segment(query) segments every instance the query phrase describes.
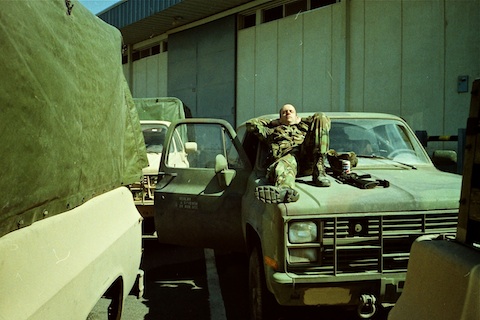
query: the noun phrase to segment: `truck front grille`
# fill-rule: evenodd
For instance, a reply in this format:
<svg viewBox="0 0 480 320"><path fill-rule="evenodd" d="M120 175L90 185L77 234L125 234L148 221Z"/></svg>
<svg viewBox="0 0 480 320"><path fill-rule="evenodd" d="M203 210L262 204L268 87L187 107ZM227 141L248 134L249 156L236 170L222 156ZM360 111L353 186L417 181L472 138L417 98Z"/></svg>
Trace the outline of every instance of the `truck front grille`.
<svg viewBox="0 0 480 320"><path fill-rule="evenodd" d="M136 205L154 205L154 195L157 179L157 175L143 175L143 181L132 184L129 188L133 195L134 199Z"/></svg>
<svg viewBox="0 0 480 320"><path fill-rule="evenodd" d="M376 215L354 214L333 216L315 220L321 235L316 243L290 244L287 236L287 262L292 249L312 249L317 250L318 261L302 264L288 264L288 271L297 273L301 272L325 275L332 275L366 273L389 273L406 271L411 245L419 236L425 235L455 233L457 224L458 211L436 211L435 213L427 212L422 213L412 212Z"/></svg>

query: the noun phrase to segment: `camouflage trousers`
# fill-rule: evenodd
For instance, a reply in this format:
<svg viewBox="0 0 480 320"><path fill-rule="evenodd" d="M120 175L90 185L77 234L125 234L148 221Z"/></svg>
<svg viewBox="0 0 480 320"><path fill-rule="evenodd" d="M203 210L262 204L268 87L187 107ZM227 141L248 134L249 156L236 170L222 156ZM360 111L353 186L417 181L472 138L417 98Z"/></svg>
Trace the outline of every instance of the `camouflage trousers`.
<svg viewBox="0 0 480 320"><path fill-rule="evenodd" d="M295 181L297 174L297 167L298 167L296 158L291 154L287 154L276 161L267 168L267 177L269 181L277 187L282 187L295 188Z"/></svg>
<svg viewBox="0 0 480 320"><path fill-rule="evenodd" d="M284 187L295 188L295 180L297 176L302 176L311 175L313 171L313 167L317 164L323 166L323 162L325 155L329 149L329 134L331 123L329 118L322 113L316 113L309 122L309 129L301 146L298 155L288 154L274 161L267 169L267 179L273 184L278 187Z"/></svg>

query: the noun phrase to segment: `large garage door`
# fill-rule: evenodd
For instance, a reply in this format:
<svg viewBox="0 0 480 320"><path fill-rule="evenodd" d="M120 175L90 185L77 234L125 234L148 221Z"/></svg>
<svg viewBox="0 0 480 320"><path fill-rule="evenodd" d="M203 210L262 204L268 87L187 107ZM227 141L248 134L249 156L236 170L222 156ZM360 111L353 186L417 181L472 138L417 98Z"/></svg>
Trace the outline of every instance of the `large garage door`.
<svg viewBox="0 0 480 320"><path fill-rule="evenodd" d="M176 97L182 100L184 104L190 108L194 117L209 117L225 119L235 126L235 39L236 23L235 16L230 16L192 29L169 35L168 82L168 95Z"/></svg>

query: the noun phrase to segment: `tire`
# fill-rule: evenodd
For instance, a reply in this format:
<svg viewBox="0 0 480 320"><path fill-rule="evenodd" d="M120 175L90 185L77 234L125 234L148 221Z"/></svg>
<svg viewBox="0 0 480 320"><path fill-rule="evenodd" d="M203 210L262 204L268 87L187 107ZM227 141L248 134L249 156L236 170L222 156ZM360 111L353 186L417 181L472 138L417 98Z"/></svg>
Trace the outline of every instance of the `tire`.
<svg viewBox="0 0 480 320"><path fill-rule="evenodd" d="M107 310L108 320L120 320L122 315L123 305L123 283L121 277L114 282L114 283L109 289L106 296L107 298L111 299L110 305L109 305Z"/></svg>
<svg viewBox="0 0 480 320"><path fill-rule="evenodd" d="M109 306L108 307L108 320L120 320L121 318L123 306L123 297L119 296L114 296L116 297L113 297Z"/></svg>
<svg viewBox="0 0 480 320"><path fill-rule="evenodd" d="M101 319L116 320L120 320L121 318L123 306L123 293L121 280L117 280L102 296L87 316L86 320L96 320Z"/></svg>
<svg viewBox="0 0 480 320"><path fill-rule="evenodd" d="M251 252L249 260L249 275L248 279L249 283L249 302L250 320L270 320L275 319L276 314L277 304L272 294L268 290L266 286L264 268L263 260L259 250L256 246Z"/></svg>

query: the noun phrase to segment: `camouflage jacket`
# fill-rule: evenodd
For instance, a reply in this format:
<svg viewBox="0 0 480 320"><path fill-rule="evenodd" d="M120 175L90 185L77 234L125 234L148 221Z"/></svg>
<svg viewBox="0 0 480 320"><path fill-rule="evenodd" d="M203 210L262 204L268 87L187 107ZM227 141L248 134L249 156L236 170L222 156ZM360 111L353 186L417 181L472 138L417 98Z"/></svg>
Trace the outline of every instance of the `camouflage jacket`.
<svg viewBox="0 0 480 320"><path fill-rule="evenodd" d="M306 136L310 129L314 118L311 116L306 118L302 118L300 123L291 125L277 125L275 122L279 120L270 121L260 118L255 118L250 120L246 123L248 131L252 132L259 137L260 140L266 143L269 147L269 162L271 163L288 154L298 155L300 151L300 147L304 141Z"/></svg>

